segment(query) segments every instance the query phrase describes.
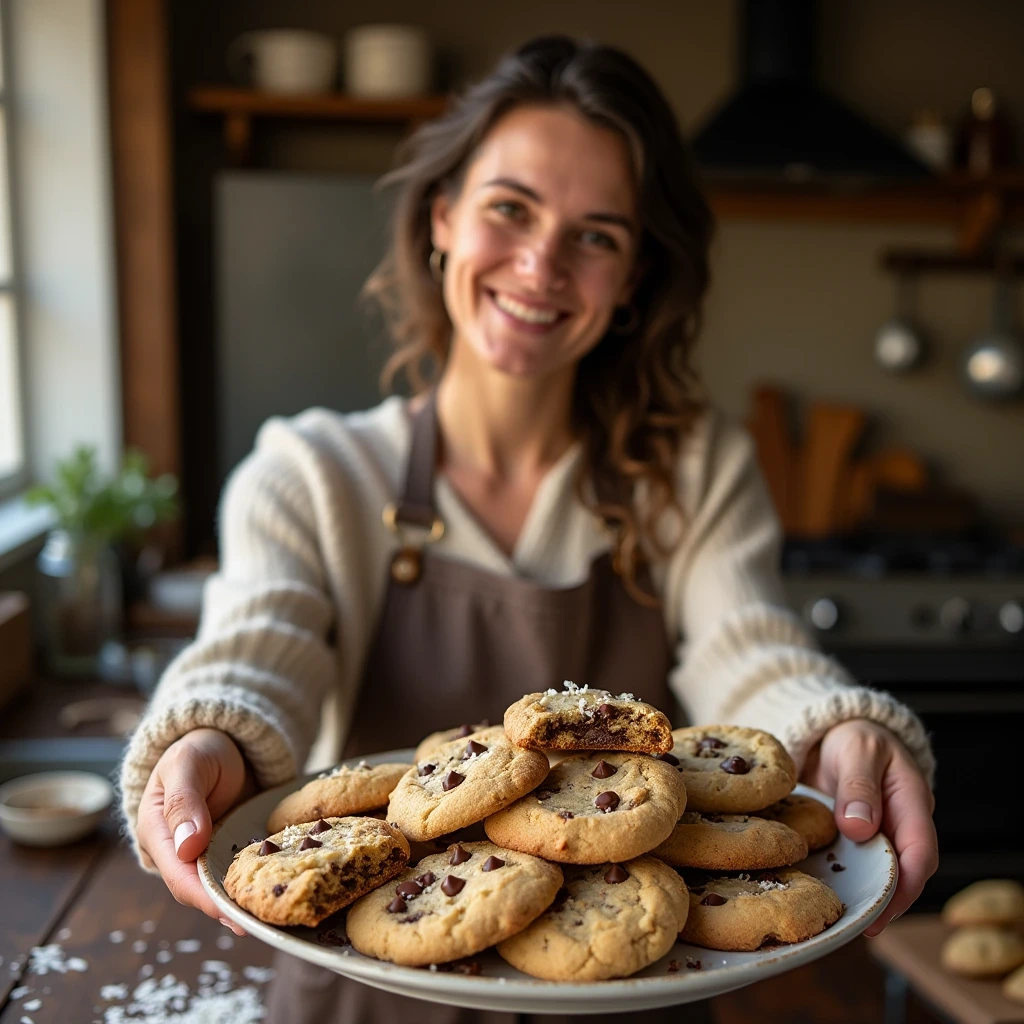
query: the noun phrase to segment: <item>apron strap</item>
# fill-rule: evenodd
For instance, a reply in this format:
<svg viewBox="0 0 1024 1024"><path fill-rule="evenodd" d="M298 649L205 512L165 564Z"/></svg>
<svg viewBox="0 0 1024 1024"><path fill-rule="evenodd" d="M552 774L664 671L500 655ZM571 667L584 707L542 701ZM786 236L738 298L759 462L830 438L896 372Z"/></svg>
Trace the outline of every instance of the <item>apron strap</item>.
<svg viewBox="0 0 1024 1024"><path fill-rule="evenodd" d="M428 393L425 402L413 420L411 449L407 466L405 486L401 500L395 505L389 505L385 513L385 522L390 512L391 525L405 524L435 531L443 531L443 524L437 515L433 499L433 485L436 463L438 427L436 417L436 392L432 388Z"/></svg>

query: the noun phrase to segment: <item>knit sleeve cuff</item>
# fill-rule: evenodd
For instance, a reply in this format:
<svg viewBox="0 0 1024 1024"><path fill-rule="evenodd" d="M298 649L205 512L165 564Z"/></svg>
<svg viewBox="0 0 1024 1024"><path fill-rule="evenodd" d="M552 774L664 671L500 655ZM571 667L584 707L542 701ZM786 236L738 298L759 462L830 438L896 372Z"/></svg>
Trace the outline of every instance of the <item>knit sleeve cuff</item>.
<svg viewBox="0 0 1024 1024"><path fill-rule="evenodd" d="M934 783L935 759L924 725L913 711L889 694L863 686L835 684L822 691L820 680L814 680L815 685L807 687L820 691L813 695L809 694L795 707L788 705L786 716L775 724L758 726L774 733L783 743L793 758L800 774L811 750L833 726L854 719L867 719L887 728L899 738L912 756L931 787ZM748 701L743 708L744 725L775 717L772 713L778 697L767 692Z"/></svg>
<svg viewBox="0 0 1024 1024"><path fill-rule="evenodd" d="M140 864L148 871L154 871L152 863L140 851L137 836L137 818L143 792L155 765L169 746L190 731L201 728L217 729L230 736L246 758L261 789L269 788L294 778L297 772L297 737L291 737L281 723L280 714L268 700L248 689L219 684L208 689L194 687L186 698L153 707L132 736L121 764L119 784L123 835L127 837Z"/></svg>

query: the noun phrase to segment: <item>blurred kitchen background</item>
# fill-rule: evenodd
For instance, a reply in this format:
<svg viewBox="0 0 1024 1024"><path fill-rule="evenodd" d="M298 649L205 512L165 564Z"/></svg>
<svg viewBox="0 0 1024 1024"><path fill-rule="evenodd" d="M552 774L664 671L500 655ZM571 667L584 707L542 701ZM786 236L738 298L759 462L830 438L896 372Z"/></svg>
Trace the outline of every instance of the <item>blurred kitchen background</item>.
<svg viewBox="0 0 1024 1024"><path fill-rule="evenodd" d="M448 89L487 71L502 52L537 33L560 31L616 43L635 55L662 84L695 151L719 227L699 363L712 398L751 428L788 537L783 565L793 606L863 681L893 690L925 716L939 753L938 814L944 864L922 907L982 875L1024 876L1022 803L1009 797L1024 714L1024 352L1017 329L1024 220L1024 5L1014 0L830 0L826 3L518 0L515 4L242 0L3 0L3 122L7 184L0 221L0 557L0 779L57 763L108 770L159 669L193 632L202 582L216 564L215 511L220 488L266 418L319 404L349 410L374 404L387 344L355 296L379 254L386 206L371 190L410 127L440 112ZM83 479L106 479L108 502L131 518L112 523L95 554L67 507L83 500ZM29 506L20 497L32 483L53 482L60 461L65 489ZM81 444L95 449L76 471L64 461ZM117 476L126 450L146 459Z"/></svg>

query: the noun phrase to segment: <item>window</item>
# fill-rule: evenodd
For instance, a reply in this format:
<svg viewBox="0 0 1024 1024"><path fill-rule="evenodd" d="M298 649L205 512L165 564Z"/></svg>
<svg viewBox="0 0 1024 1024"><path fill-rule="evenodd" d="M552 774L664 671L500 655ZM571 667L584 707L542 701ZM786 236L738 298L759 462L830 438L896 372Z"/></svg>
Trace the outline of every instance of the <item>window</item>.
<svg viewBox="0 0 1024 1024"><path fill-rule="evenodd" d="M17 293L18 278L13 237L11 170L13 165L10 90L10 65L8 49L7 0L0 0L0 498L5 497L26 483L25 425L23 355L20 340Z"/></svg>

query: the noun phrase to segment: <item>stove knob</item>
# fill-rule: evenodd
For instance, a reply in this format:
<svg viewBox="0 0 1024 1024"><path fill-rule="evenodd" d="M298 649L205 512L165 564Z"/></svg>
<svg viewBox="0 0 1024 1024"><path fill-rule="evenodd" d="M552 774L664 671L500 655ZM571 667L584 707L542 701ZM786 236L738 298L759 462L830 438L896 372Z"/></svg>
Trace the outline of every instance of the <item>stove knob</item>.
<svg viewBox="0 0 1024 1024"><path fill-rule="evenodd" d="M964 633L971 627L972 611L970 603L962 597L951 597L942 604L939 613L939 622L946 631L953 633Z"/></svg>
<svg viewBox="0 0 1024 1024"><path fill-rule="evenodd" d="M811 601L805 609L805 617L817 630L826 632L835 629L840 620L840 612L837 604L832 598L822 597Z"/></svg>
<svg viewBox="0 0 1024 1024"><path fill-rule="evenodd" d="M998 612L999 622L1005 632L1015 635L1021 634L1024 630L1024 603L1017 600L1009 600L1002 604Z"/></svg>

